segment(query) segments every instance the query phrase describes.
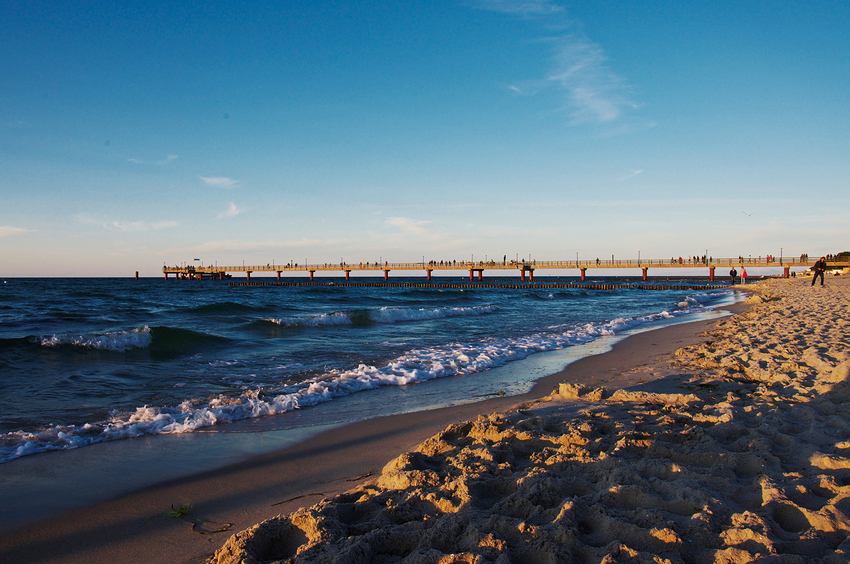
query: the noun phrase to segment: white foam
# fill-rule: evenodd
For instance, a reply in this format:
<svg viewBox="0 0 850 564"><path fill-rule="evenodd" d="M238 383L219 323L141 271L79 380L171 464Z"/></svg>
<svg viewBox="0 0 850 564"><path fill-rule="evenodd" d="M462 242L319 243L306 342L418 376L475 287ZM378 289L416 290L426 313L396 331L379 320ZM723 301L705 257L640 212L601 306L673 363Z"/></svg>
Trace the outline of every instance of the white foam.
<svg viewBox="0 0 850 564"><path fill-rule="evenodd" d="M473 374L540 352L558 349L591 341L600 336L615 334L636 326L659 320L672 318L703 309L700 304L718 294L688 297L688 305L679 309L632 318L618 318L604 323L552 326L545 332L510 338L493 338L466 343L455 343L434 347L408 350L383 366L361 364L351 369L336 371L292 385L246 390L236 397L221 395L209 400L187 400L174 407L140 407L130 413L113 413L108 421L80 426L58 426L38 433L12 432L0 437L0 462L6 462L36 452L72 448L103 441L154 434L184 433L221 423L288 412L301 407L311 406L362 391L390 385L407 385L443 377ZM480 308L442 308L434 310L401 310L383 307L380 314L393 322L429 315L478 315L492 310L488 306ZM146 327L136 331L110 334L102 341L93 340L95 346L122 347L143 338L150 340L149 331Z"/></svg>
<svg viewBox="0 0 850 564"><path fill-rule="evenodd" d="M391 323L403 321L414 321L463 316L472 316L495 312L497 307L491 305L489 306L463 307L447 308L422 308L418 309L404 308L395 308L383 307L378 310L370 311L369 315L372 320L379 323Z"/></svg>
<svg viewBox="0 0 850 564"><path fill-rule="evenodd" d="M55 335L42 337L40 341L42 346L53 347L68 345L99 350L107 350L117 352L124 352L136 348L145 348L149 346L152 340L150 328L145 326L134 330L113 332L91 335L71 335L59 336Z"/></svg>
<svg viewBox="0 0 850 564"><path fill-rule="evenodd" d="M365 312L365 316L374 323L389 323L428 320L451 317L480 315L496 311L496 306L491 306L426 308L397 308L385 307ZM354 323L355 313L343 311L306 317L268 318L264 320L284 326L293 327L310 327L340 325L349 325Z"/></svg>

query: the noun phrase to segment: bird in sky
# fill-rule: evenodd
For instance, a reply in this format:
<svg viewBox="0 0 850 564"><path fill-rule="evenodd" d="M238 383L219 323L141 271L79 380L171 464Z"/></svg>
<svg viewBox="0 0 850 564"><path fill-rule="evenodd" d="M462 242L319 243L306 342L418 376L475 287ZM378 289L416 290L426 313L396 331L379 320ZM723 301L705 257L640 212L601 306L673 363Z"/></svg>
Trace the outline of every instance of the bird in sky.
<svg viewBox="0 0 850 564"><path fill-rule="evenodd" d="M741 212L743 213L748 217L749 217L753 214L749 214L743 211Z"/></svg>

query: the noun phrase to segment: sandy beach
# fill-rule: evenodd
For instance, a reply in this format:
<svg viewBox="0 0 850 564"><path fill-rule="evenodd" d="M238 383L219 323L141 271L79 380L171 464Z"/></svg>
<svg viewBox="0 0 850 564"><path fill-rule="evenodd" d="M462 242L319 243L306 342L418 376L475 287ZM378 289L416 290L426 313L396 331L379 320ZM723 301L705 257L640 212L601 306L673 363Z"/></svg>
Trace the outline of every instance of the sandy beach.
<svg viewBox="0 0 850 564"><path fill-rule="evenodd" d="M597 387L588 378L560 384L556 392L507 411L452 425L387 464L377 478L337 497L260 524L231 538L215 555L215 563L293 562L495 562L660 562L668 563L850 562L850 420L848 374L850 369L848 280L831 278L824 289L796 280L774 280L759 284L748 311L717 323L704 342L684 347L651 363L636 362L626 372L638 385L616 388L612 379Z"/></svg>
<svg viewBox="0 0 850 564"><path fill-rule="evenodd" d="M373 419L326 432L307 443L196 476L176 480L0 535L0 562L289 562L711 562L847 562L850 557L850 443L848 401L850 279L830 277L824 289L799 280L771 280L746 287L755 293L735 316L712 322L692 322L633 335L606 353L581 359L559 373L541 379L530 393L439 410ZM165 514L189 504L188 514Z"/></svg>

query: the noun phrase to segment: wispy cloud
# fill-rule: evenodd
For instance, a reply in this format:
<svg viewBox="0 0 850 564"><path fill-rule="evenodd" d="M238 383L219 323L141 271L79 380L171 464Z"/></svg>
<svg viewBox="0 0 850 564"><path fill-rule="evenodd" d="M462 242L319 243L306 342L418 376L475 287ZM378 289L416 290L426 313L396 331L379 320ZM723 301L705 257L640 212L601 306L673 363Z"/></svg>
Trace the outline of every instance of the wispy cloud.
<svg viewBox="0 0 850 564"><path fill-rule="evenodd" d="M231 202L227 210L216 215L216 219L220 219L233 217L239 214L243 211L236 206L234 202Z"/></svg>
<svg viewBox="0 0 850 564"><path fill-rule="evenodd" d="M226 177L210 177L200 176L200 179L206 184L210 186L227 189L232 188L239 186L239 181Z"/></svg>
<svg viewBox="0 0 850 564"><path fill-rule="evenodd" d="M534 15L544 15L562 12L563 8L550 0L473 0L472 5L480 9L496 12L509 14Z"/></svg>
<svg viewBox="0 0 850 564"><path fill-rule="evenodd" d="M385 220L385 223L392 226L400 228L405 233L418 235L431 234L432 230L427 227L431 222L428 221L416 220L404 217L392 217Z"/></svg>
<svg viewBox="0 0 850 564"><path fill-rule="evenodd" d="M147 162L147 161L135 158L127 158L126 160L131 163L136 164L142 165L151 164L158 166L165 166L178 159L180 157L177 155L171 154L162 159L161 159L152 163Z"/></svg>
<svg viewBox="0 0 850 564"><path fill-rule="evenodd" d="M551 45L551 70L541 78L516 82L506 87L511 93L527 96L533 96L545 90L557 89L564 96L564 110L570 117L570 124L604 124L609 126L622 118L627 112L641 106L632 99L632 89L627 80L610 67L604 48L578 30L579 23L570 19L563 8L551 0L475 0L473 5L478 8L515 17L524 16L540 24L542 43ZM560 30L555 37L551 36L552 30Z"/></svg>
<svg viewBox="0 0 850 564"><path fill-rule="evenodd" d="M625 110L639 107L628 96L630 88L626 80L610 69L607 64L608 57L600 46L586 37L572 35L555 40L554 68L545 79L566 92L570 114L574 123L599 122L610 122L619 118Z"/></svg>
<svg viewBox="0 0 850 564"><path fill-rule="evenodd" d="M105 220L102 218L98 218L87 212L84 212L73 215L77 222L87 225L99 225L108 230L114 232L136 232L157 231L175 227L180 224L176 221L166 221L168 220L150 222L148 221L125 221Z"/></svg>
<svg viewBox="0 0 850 564"><path fill-rule="evenodd" d="M25 235L31 231L25 229L12 226L0 226L0 238L20 236Z"/></svg>
<svg viewBox="0 0 850 564"><path fill-rule="evenodd" d="M179 222L173 221L166 221L152 222L140 221L126 222L115 221L103 224L104 228L111 231L128 232L135 232L156 231L171 228L177 226Z"/></svg>
<svg viewBox="0 0 850 564"><path fill-rule="evenodd" d="M618 182L626 180L634 177L639 175L643 172L643 168L638 170L634 170L628 174L616 179L615 182Z"/></svg>

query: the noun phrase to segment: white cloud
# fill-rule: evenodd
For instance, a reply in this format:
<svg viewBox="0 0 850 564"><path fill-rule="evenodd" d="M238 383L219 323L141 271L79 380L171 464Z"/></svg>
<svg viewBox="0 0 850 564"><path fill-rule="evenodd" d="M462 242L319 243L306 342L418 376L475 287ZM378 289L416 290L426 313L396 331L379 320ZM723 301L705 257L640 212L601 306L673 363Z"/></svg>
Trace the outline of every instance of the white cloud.
<svg viewBox="0 0 850 564"><path fill-rule="evenodd" d="M30 232L30 231L25 229L11 226L0 226L0 238L20 236Z"/></svg>
<svg viewBox="0 0 850 564"><path fill-rule="evenodd" d="M208 177L200 176L200 178L206 185L227 189L236 187L239 185L238 181L230 178L224 177Z"/></svg>
<svg viewBox="0 0 850 564"><path fill-rule="evenodd" d="M404 217L395 217L386 219L385 223L399 228L404 232L408 234L416 234L418 235L429 234L433 231L426 227L432 222L427 221L415 220Z"/></svg>
<svg viewBox="0 0 850 564"><path fill-rule="evenodd" d="M478 8L485 10L502 13L528 15L532 14L539 15L543 15L557 13L563 11L562 7L557 5L551 0L474 0L473 5Z"/></svg>
<svg viewBox="0 0 850 564"><path fill-rule="evenodd" d="M166 156L166 158L160 160L153 163L151 163L157 166L164 166L169 164L180 157L177 155L171 154ZM135 164L144 165L149 163L143 160L134 158L128 158L127 161Z"/></svg>
<svg viewBox="0 0 850 564"><path fill-rule="evenodd" d="M569 36L556 40L554 68L545 79L566 92L569 111L575 124L590 122L611 122L620 118L624 110L639 107L628 96L629 86L625 80L610 69L607 64L608 58L601 47L587 38L579 36Z"/></svg>
<svg viewBox="0 0 850 564"><path fill-rule="evenodd" d="M626 111L640 106L631 99L631 88L626 80L609 67L607 56L603 48L580 32L576 32L545 40L553 45L552 68L542 79L521 81L506 86L514 94L529 96L534 95L548 88L554 88L563 93L565 100L565 109L569 114L573 125L588 123L610 125L623 117ZM490 11L511 15L534 15L536 21L547 29L577 29L579 23L570 20L562 7L549 0L476 0L473 6Z"/></svg>
<svg viewBox="0 0 850 564"><path fill-rule="evenodd" d="M233 217L237 215L243 211L236 206L234 202L231 202L227 210L216 215L216 219L219 219Z"/></svg>
<svg viewBox="0 0 850 564"><path fill-rule="evenodd" d="M103 224L104 228L111 231L130 232L135 232L156 231L171 228L177 226L179 222L173 221L145 222L146 221L124 222L115 221L113 222Z"/></svg>
<svg viewBox="0 0 850 564"><path fill-rule="evenodd" d="M615 182L618 182L626 180L634 177L639 175L643 172L643 168L638 170L634 170L628 174L616 179Z"/></svg>

